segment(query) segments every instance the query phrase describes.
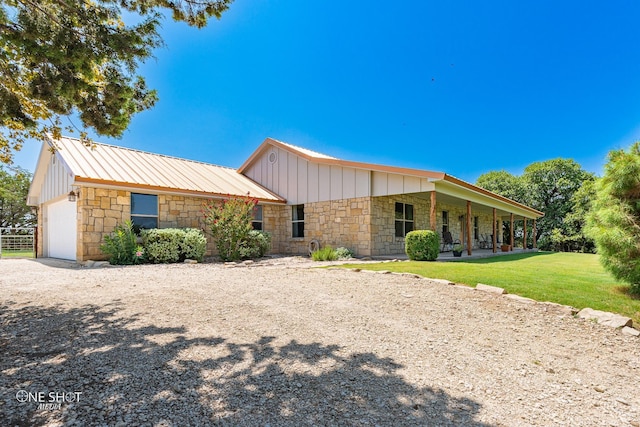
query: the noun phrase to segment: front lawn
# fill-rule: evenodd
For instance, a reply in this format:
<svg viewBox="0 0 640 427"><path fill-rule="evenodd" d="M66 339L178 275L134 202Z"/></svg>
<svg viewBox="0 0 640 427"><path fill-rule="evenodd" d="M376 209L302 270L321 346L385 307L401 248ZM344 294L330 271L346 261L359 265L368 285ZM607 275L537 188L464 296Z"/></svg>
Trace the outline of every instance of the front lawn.
<svg viewBox="0 0 640 427"><path fill-rule="evenodd" d="M549 301L580 308L590 307L594 309L618 313L632 318L636 324L640 323L640 298L628 296L628 286L615 280L601 267L597 255L587 254L538 252L534 253L518 254L464 261L450 262L392 262L376 264L351 264L343 266L374 270L387 270L395 272L408 272L431 278L444 279L471 286L481 283L500 287L511 293L541 301Z"/></svg>
<svg viewBox="0 0 640 427"><path fill-rule="evenodd" d="M34 254L33 250L2 250L1 255L0 253L0 258L34 258Z"/></svg>

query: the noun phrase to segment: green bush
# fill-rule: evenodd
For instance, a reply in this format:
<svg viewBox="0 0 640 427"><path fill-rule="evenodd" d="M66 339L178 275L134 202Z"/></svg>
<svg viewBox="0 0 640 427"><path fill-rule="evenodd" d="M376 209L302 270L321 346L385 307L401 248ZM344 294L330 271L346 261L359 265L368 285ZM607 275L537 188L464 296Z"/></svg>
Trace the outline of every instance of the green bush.
<svg viewBox="0 0 640 427"><path fill-rule="evenodd" d="M335 251L336 255L338 259L349 259L353 257L353 253L350 249L343 247L338 247Z"/></svg>
<svg viewBox="0 0 640 427"><path fill-rule="evenodd" d="M312 252L311 256L312 260L317 261L333 261L338 259L338 256L335 250L330 246L328 245L316 251Z"/></svg>
<svg viewBox="0 0 640 427"><path fill-rule="evenodd" d="M184 231L177 229L150 229L146 230L142 230L141 234L143 242L143 246L146 252L146 256L149 262L156 263L167 263L178 262L180 258L180 245L183 239Z"/></svg>
<svg viewBox="0 0 640 427"><path fill-rule="evenodd" d="M180 244L180 257L182 260L187 259L194 259L201 263L206 252L206 239L202 230L192 228L188 228L184 230L184 236L182 241Z"/></svg>
<svg viewBox="0 0 640 427"><path fill-rule="evenodd" d="M263 257L271 248L271 235L266 232L255 230L251 230L241 244L239 250L240 257L244 259L254 259Z"/></svg>
<svg viewBox="0 0 640 427"><path fill-rule="evenodd" d="M101 251L109 256L109 262L114 265L127 265L138 264L144 260L144 251L137 245L137 237L133 230L133 225L131 221L125 221L125 223L117 226L111 234L104 237L105 242L100 247Z"/></svg>
<svg viewBox="0 0 640 427"><path fill-rule="evenodd" d="M424 261L433 261L437 259L439 252L439 237L433 230L416 230L408 233L405 238L405 252L411 260Z"/></svg>
<svg viewBox="0 0 640 427"><path fill-rule="evenodd" d="M197 229L182 229L169 228L165 229L158 229L142 230L141 233L146 257L150 263L165 263L180 262L186 259L194 259L198 261L202 261L206 250L206 239L201 231Z"/></svg>

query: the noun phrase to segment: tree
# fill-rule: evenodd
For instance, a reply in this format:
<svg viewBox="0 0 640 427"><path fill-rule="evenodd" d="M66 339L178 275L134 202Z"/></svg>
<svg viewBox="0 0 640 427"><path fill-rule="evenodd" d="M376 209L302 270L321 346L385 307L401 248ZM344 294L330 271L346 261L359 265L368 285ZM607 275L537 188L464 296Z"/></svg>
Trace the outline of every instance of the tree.
<svg viewBox="0 0 640 427"><path fill-rule="evenodd" d="M598 254L603 265L616 279L630 283L632 293L640 294L640 142L636 142L630 148L628 152L623 150L614 150L609 153L604 175L596 184L596 198L587 219L587 231L595 240Z"/></svg>
<svg viewBox="0 0 640 427"><path fill-rule="evenodd" d="M593 201L596 196L595 180L588 180L583 182L582 186L574 193L571 199L571 209L565 216L563 223L563 230L559 230L563 235L563 241L564 247L560 250L567 251L576 251L586 253L591 253L595 251L595 241L586 233L586 226L587 216L591 208Z"/></svg>
<svg viewBox="0 0 640 427"><path fill-rule="evenodd" d="M563 159L559 158L546 161L533 163L525 168L522 180L526 192L526 196L523 202L537 210L544 212L545 216L539 219L537 223L537 238L548 237L553 229L558 228L566 232L564 225L565 218L571 211L573 207L572 197L581 187L585 181L593 181L596 177L591 173L585 171L578 163L571 159Z"/></svg>
<svg viewBox="0 0 640 427"><path fill-rule="evenodd" d="M136 74L138 66L152 55L153 49L163 44L158 32L163 10L171 11L174 19L199 28L204 27L211 16L219 18L233 0L140 0L134 1L112 0L0 0L0 162L11 163L13 150L19 150L28 137L44 140L49 132L57 139L62 133L62 119L77 113L84 128L80 133L81 139L89 146L86 129L90 128L100 135L119 137L128 126L133 114L153 106L157 99L156 91L147 88L143 77ZM72 133L76 125L71 123L65 129Z"/></svg>
<svg viewBox="0 0 640 427"><path fill-rule="evenodd" d="M525 203L524 200L526 194L523 183L521 178L510 173L504 170L499 171L491 171L481 175L476 182L477 185L490 191L521 203ZM512 244L509 240L511 235L510 223L508 222L503 223L505 243Z"/></svg>
<svg viewBox="0 0 640 427"><path fill-rule="evenodd" d="M31 181L31 173L18 167L12 168L8 171L0 167L0 227L30 227L35 225L36 218L32 215L30 207L25 204Z"/></svg>
<svg viewBox="0 0 640 427"><path fill-rule="evenodd" d="M523 183L521 178L503 170L499 171L491 171L481 175L476 182L477 185L490 191L516 201L523 203L526 194Z"/></svg>
<svg viewBox="0 0 640 427"><path fill-rule="evenodd" d="M492 171L479 176L476 185L499 194L543 212L545 216L539 219L536 224L536 237L539 242L539 247L543 249L549 249L553 247L552 242L565 242L565 238L574 232L579 233L581 229L569 230L566 223L568 215L573 212L575 205L581 200L573 200L574 196L585 182L589 182L595 179L594 175L583 170L578 163L570 159L555 159L546 161L533 163L525 168L523 175L516 176L504 171ZM582 219L578 218L574 215L568 218L574 226L578 223L584 223L584 216L587 210L582 210ZM574 245L559 245L558 248L570 248L576 250ZM505 235L509 236L509 229Z"/></svg>

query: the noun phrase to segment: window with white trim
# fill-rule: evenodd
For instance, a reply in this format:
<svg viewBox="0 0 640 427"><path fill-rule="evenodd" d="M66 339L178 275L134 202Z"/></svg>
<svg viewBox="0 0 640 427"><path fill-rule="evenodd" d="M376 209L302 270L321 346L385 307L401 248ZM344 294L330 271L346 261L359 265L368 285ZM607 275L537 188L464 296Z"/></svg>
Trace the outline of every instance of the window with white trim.
<svg viewBox="0 0 640 427"><path fill-rule="evenodd" d="M304 237L304 204L298 205L292 205L292 237L297 238Z"/></svg>

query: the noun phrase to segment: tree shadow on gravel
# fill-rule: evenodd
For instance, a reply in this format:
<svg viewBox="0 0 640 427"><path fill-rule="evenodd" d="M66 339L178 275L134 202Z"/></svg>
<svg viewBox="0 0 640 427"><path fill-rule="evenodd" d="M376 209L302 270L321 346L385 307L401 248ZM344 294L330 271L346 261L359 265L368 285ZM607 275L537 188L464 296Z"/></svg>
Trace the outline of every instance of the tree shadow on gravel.
<svg viewBox="0 0 640 427"><path fill-rule="evenodd" d="M235 343L228 337L188 339L184 327L140 326L136 316L123 317L118 302L105 306L90 305L75 309L28 307L14 307L10 302L0 308L0 426L19 426L53 424L72 425L134 425L173 426L200 425L452 425L481 426L485 425L474 420L481 406L470 399L452 397L442 390L426 387L417 387L405 381L398 371L403 367L388 358L381 358L372 353L343 354L339 345L305 344L291 341L283 345L275 345L276 337L264 337L252 343ZM43 408L39 403L48 403L52 398L61 408ZM44 401L36 394L44 392Z"/></svg>

